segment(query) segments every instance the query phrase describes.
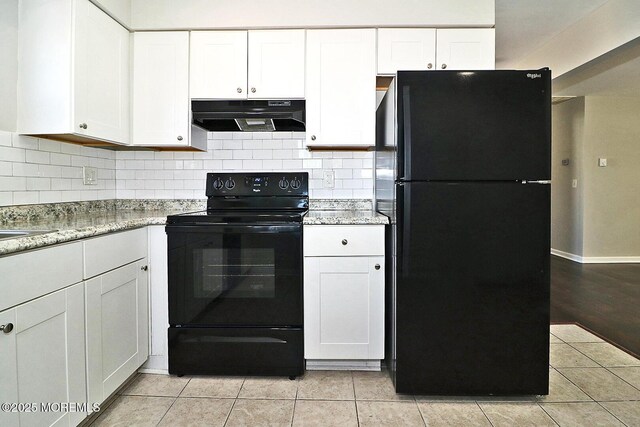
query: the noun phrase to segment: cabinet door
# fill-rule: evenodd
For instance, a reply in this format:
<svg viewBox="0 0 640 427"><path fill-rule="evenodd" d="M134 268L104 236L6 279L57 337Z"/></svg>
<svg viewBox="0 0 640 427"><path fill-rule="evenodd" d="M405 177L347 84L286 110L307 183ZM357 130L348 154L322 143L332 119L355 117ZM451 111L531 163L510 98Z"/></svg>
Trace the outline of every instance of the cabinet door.
<svg viewBox="0 0 640 427"><path fill-rule="evenodd" d="M304 267L304 316L305 359L382 359L384 354L384 256L376 257L306 257Z"/></svg>
<svg viewBox="0 0 640 427"><path fill-rule="evenodd" d="M436 29L378 29L378 57L377 70L378 74L394 74L399 70L429 70L434 69L436 57Z"/></svg>
<svg viewBox="0 0 640 427"><path fill-rule="evenodd" d="M190 111L188 87L189 83L189 33L185 32L134 32L133 83L133 102L132 145L165 146L188 146L190 139Z"/></svg>
<svg viewBox="0 0 640 427"><path fill-rule="evenodd" d="M265 31L249 31L248 40L248 98L273 99L304 98L305 31L306 30L267 30Z"/></svg>
<svg viewBox="0 0 640 427"><path fill-rule="evenodd" d="M75 44L75 119L73 125L74 132L95 138L124 144L128 144L130 138L129 121L129 44L130 36L128 31L96 6L87 1L77 1Z"/></svg>
<svg viewBox="0 0 640 427"><path fill-rule="evenodd" d="M458 70L474 70L495 69L495 29L438 29L437 34L437 69Z"/></svg>
<svg viewBox="0 0 640 427"><path fill-rule="evenodd" d="M144 363L148 356L148 283L145 258L97 277L86 282L86 304L88 399L91 402L101 403Z"/></svg>
<svg viewBox="0 0 640 427"><path fill-rule="evenodd" d="M81 404L86 403L85 348L84 323L84 284L81 283L70 287L0 313L0 325L13 324L13 330L8 333L0 332L0 401L10 403L38 403L75 402ZM0 412L0 425L12 426L16 425L27 426L52 425L60 426L77 425L87 414L83 412L67 412L43 411L39 408L34 412L10 413Z"/></svg>
<svg viewBox="0 0 640 427"><path fill-rule="evenodd" d="M192 31L191 38L190 95L192 99L247 99L247 31Z"/></svg>
<svg viewBox="0 0 640 427"><path fill-rule="evenodd" d="M306 91L306 116L307 120L306 145L324 147L331 146L344 147L373 146L375 142L376 66L375 29L340 29L336 30L307 30Z"/></svg>

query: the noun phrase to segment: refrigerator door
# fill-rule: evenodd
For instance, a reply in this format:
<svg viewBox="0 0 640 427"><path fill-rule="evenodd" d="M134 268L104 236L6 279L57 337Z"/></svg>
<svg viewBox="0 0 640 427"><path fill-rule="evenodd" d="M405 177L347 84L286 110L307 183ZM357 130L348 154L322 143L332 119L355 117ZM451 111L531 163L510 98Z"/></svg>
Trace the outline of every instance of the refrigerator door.
<svg viewBox="0 0 640 427"><path fill-rule="evenodd" d="M421 183L398 184L398 238L395 343L396 347L395 384L398 393L463 395L484 394L548 394L549 330L550 186L541 184L497 183Z"/></svg>
<svg viewBox="0 0 640 427"><path fill-rule="evenodd" d="M551 92L550 71L499 71L443 71L429 72L413 71L399 72L397 78L398 178L403 181L430 180L442 181L473 180L550 180L550 137Z"/></svg>

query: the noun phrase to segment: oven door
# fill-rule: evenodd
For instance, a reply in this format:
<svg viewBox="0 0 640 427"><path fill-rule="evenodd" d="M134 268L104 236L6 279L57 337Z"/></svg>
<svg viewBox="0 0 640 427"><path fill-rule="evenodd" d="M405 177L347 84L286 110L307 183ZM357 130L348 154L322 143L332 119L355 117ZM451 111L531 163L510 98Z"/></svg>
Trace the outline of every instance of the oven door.
<svg viewBox="0 0 640 427"><path fill-rule="evenodd" d="M169 323L174 326L266 326L277 327L302 325L302 228L299 223L291 224L259 225L238 225L210 224L197 226L179 225L167 226L168 242L168 269Z"/></svg>

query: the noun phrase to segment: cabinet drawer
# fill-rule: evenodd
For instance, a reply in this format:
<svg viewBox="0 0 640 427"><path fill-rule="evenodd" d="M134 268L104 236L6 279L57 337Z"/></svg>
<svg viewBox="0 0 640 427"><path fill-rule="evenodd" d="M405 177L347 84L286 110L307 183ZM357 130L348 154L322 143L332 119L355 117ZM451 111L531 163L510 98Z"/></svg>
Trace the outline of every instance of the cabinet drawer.
<svg viewBox="0 0 640 427"><path fill-rule="evenodd" d="M304 239L304 256L359 256L384 255L384 225L308 225L304 227L303 241Z"/></svg>
<svg viewBox="0 0 640 427"><path fill-rule="evenodd" d="M84 279L90 278L147 256L147 228L134 229L135 230L111 234L95 238L89 239L84 242Z"/></svg>
<svg viewBox="0 0 640 427"><path fill-rule="evenodd" d="M10 255L0 258L0 275L3 295L0 299L0 311L82 281L82 248L81 243L71 243L14 255Z"/></svg>

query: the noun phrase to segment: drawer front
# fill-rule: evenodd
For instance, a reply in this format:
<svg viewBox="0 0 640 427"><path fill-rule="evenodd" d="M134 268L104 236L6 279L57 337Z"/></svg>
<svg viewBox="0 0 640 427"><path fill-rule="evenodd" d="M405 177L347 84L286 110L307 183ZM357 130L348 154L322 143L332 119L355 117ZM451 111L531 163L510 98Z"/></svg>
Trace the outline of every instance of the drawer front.
<svg viewBox="0 0 640 427"><path fill-rule="evenodd" d="M384 225L306 225L303 232L304 250L304 256L359 256L384 255Z"/></svg>
<svg viewBox="0 0 640 427"><path fill-rule="evenodd" d="M82 281L82 243L76 242L27 252L15 255L10 255L0 258L0 275L3 295L0 299L0 311Z"/></svg>
<svg viewBox="0 0 640 427"><path fill-rule="evenodd" d="M84 267L84 278L87 279L109 271L147 256L147 227L134 230L116 233L90 239L83 242L85 262Z"/></svg>

